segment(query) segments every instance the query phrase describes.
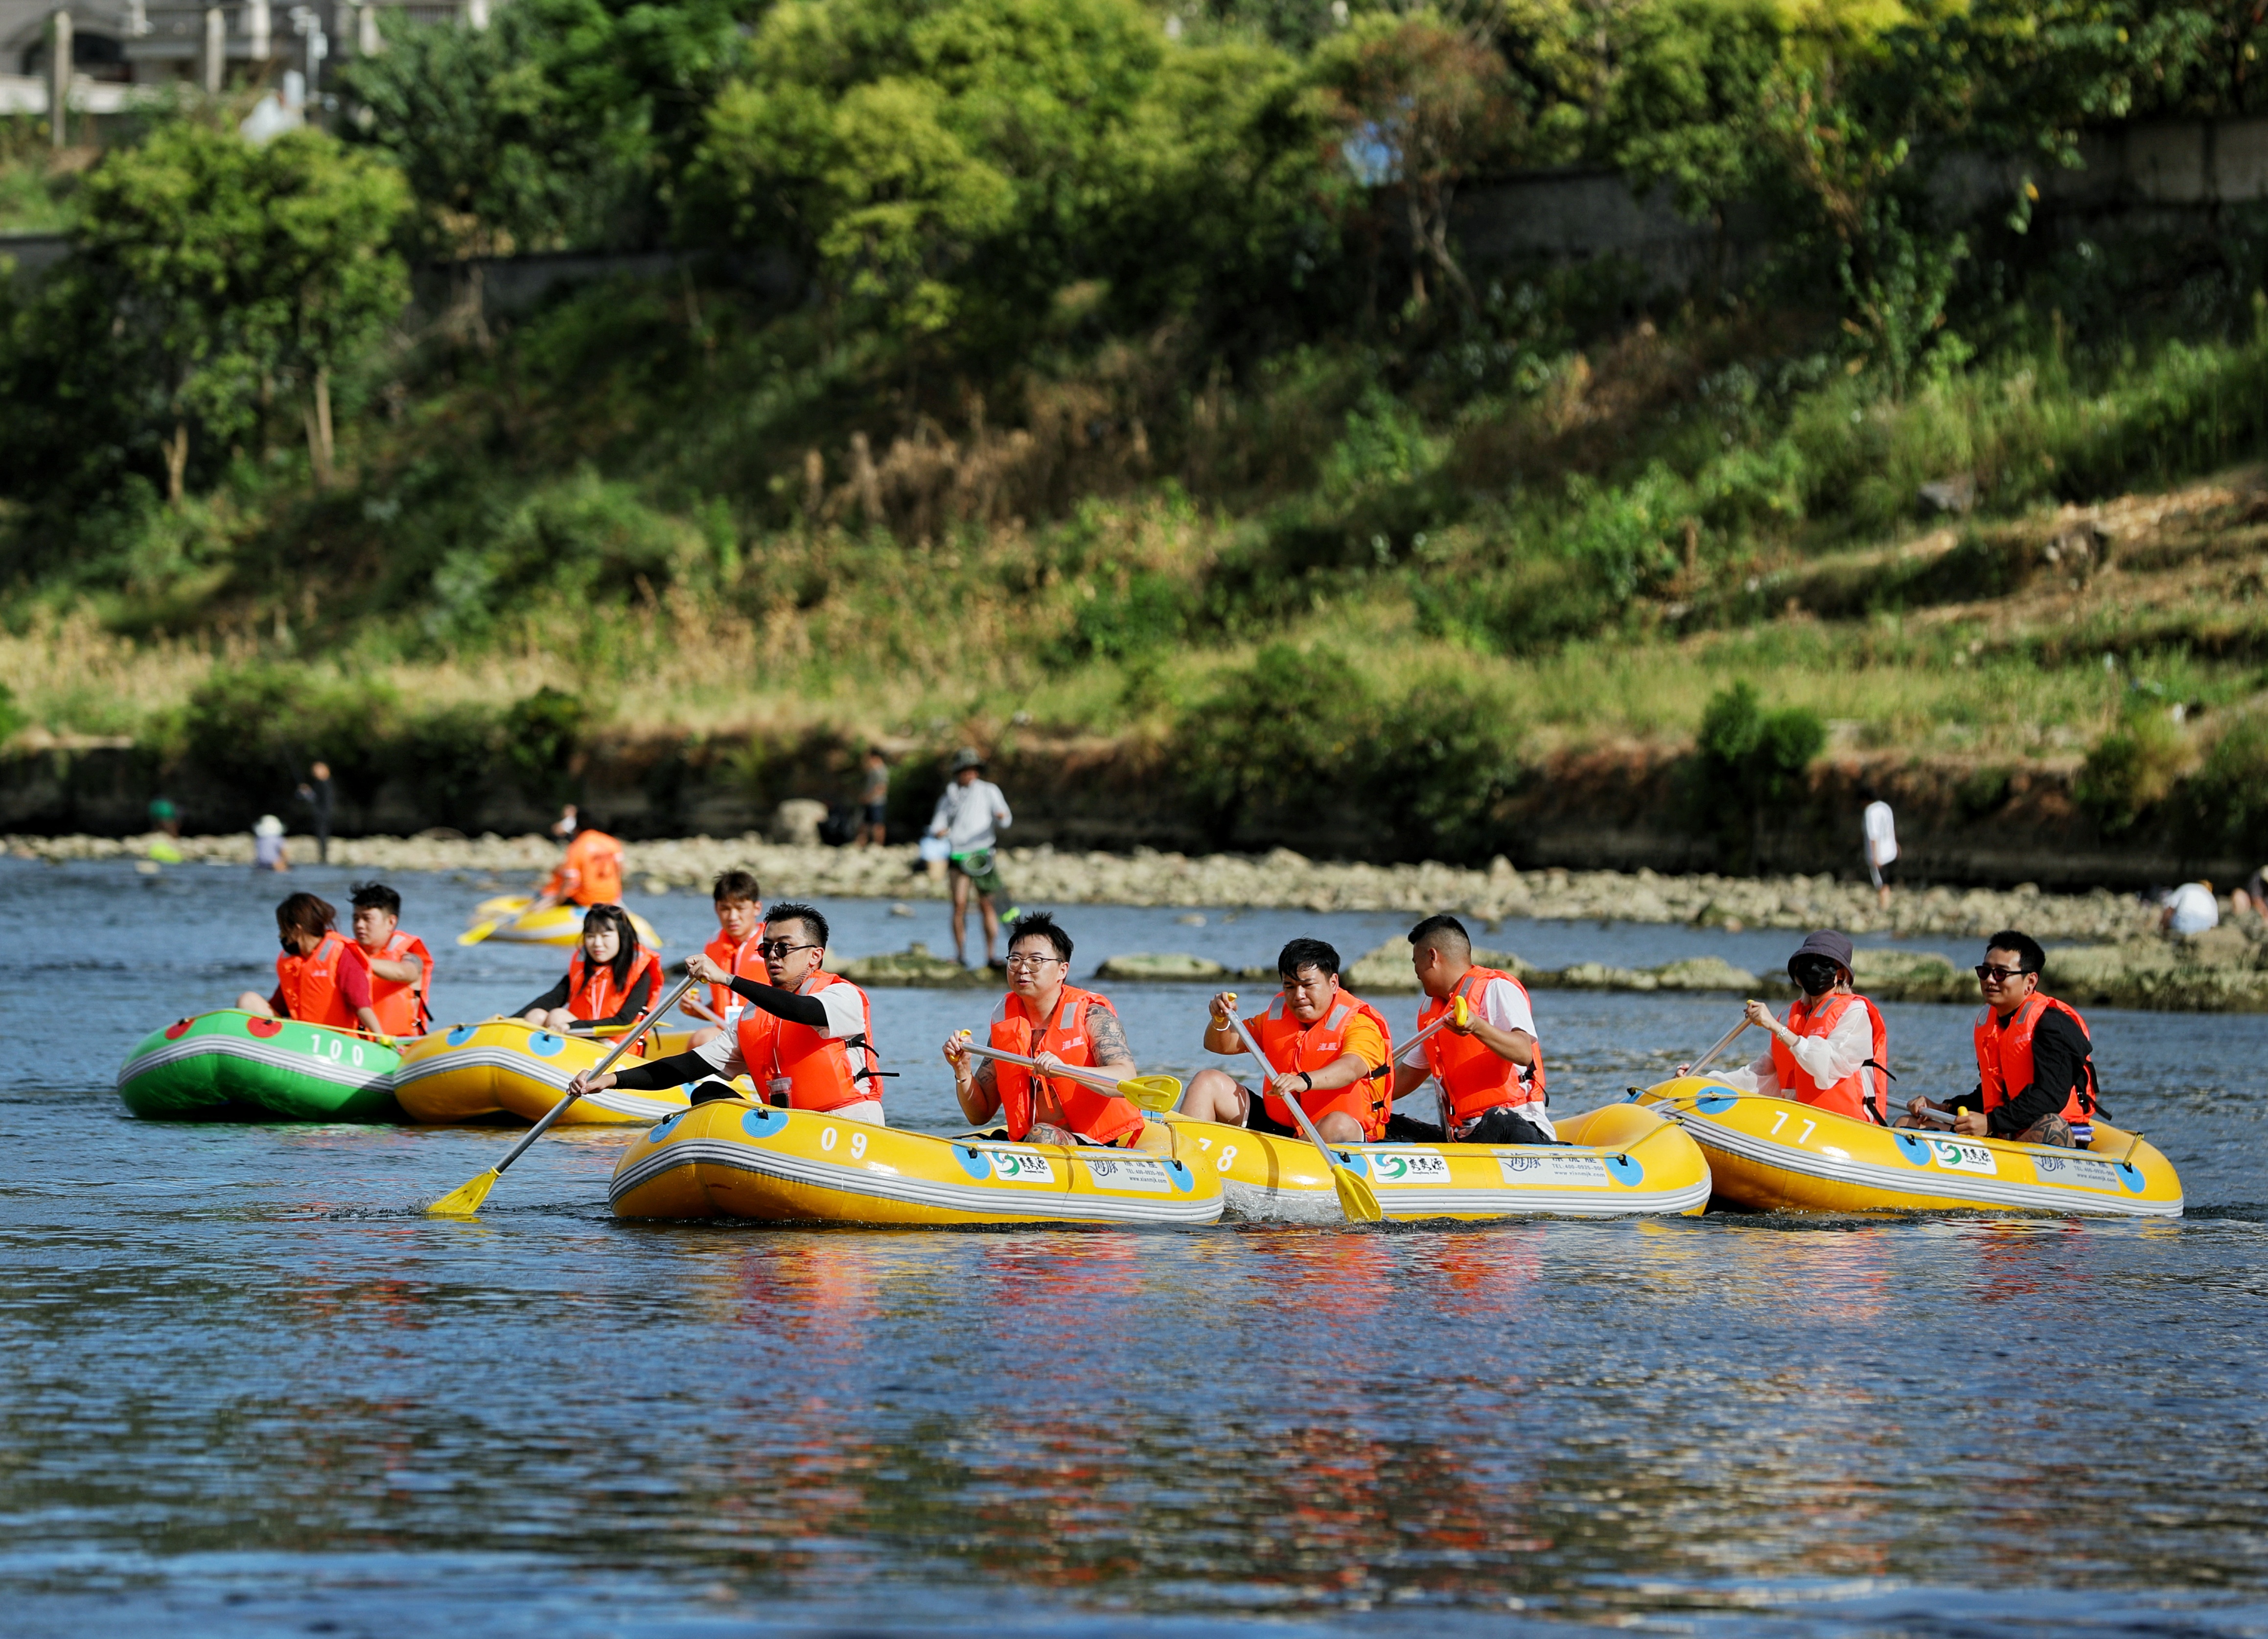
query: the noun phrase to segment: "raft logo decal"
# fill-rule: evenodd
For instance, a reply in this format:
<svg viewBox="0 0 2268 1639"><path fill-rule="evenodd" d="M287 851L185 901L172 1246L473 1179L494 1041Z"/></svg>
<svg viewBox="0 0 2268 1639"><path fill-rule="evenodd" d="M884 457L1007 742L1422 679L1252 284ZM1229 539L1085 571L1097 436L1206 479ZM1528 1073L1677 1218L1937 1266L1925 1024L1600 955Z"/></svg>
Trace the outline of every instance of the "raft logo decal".
<svg viewBox="0 0 2268 1639"><path fill-rule="evenodd" d="M1175 1186L1164 1163L1154 1161L1081 1158L1093 1183L1099 1188L1160 1194L1172 1193Z"/></svg>
<svg viewBox="0 0 2268 1639"><path fill-rule="evenodd" d="M1419 1148L1371 1149L1367 1155L1375 1180L1381 1185L1402 1185L1449 1183L1453 1174L1447 1160L1437 1151Z"/></svg>
<svg viewBox="0 0 2268 1639"><path fill-rule="evenodd" d="M1984 1145L1950 1139L1933 1138L1927 1141L1934 1164L1942 1169L1997 1177L1997 1163L1993 1152Z"/></svg>
<svg viewBox="0 0 2268 1639"><path fill-rule="evenodd" d="M964 1169L973 1178L1029 1184L1053 1184L1057 1181L1049 1158L1033 1149L968 1146L955 1146L955 1153Z"/></svg>
<svg viewBox="0 0 2268 1639"><path fill-rule="evenodd" d="M1498 1151L1496 1155L1503 1180L1507 1185L1526 1187L1550 1185L1595 1188L1609 1186L1609 1168L1599 1157Z"/></svg>
<svg viewBox="0 0 2268 1639"><path fill-rule="evenodd" d="M2041 1155L2034 1158L2035 1168L2042 1181L2112 1192L2122 1188L2118 1167L2110 1163L2062 1156Z"/></svg>

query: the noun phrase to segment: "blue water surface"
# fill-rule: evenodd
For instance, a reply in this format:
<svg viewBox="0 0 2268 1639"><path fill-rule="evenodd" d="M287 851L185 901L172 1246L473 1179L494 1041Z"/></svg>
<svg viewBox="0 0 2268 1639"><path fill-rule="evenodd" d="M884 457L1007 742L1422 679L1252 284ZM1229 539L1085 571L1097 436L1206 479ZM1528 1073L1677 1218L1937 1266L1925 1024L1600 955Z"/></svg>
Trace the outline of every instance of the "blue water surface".
<svg viewBox="0 0 2268 1639"><path fill-rule="evenodd" d="M419 1206L493 1162L509 1130L153 1124L125 1118L110 1089L119 1061L148 1029L269 982L276 882L234 869L0 864L0 1123L18 1155L0 1190L0 1593L9 1632L657 1635L796 1632L1557 1634L1597 1626L1710 1635L2268 1634L2262 1322L2268 1282L2256 1101L2268 1021L2109 1013L2093 1018L2112 1103L2181 1165L2191 1209L2181 1222L1708 1219L1441 1229L917 1233L618 1223L604 1205L622 1132L565 1131L539 1143L470 1224L424 1219ZM1578 1110L1660 1075L1730 1023L1737 999L1539 993L1556 1110ZM1321 933L1351 956L1403 931L1405 919L1307 914L1076 907L1064 912L1086 958L1138 949L1262 963L1292 933ZM515 1007L549 984L562 951L446 941L486 887L444 875L396 880L438 955L444 1021ZM937 1045L990 1010L986 991L876 991L873 1009L900 1124L945 1131L956 1120ZM1623 925L1508 923L1492 940L1542 963L1716 954L1761 970L1794 938ZM1194 1070L1208 986L1114 987L1145 1068ZM1888 1008L1902 1090L1967 1085L1969 1008ZM828 903L850 954L946 940L939 906ZM637 899L681 954L711 927L703 898ZM344 904L346 874L306 869L289 881Z"/></svg>

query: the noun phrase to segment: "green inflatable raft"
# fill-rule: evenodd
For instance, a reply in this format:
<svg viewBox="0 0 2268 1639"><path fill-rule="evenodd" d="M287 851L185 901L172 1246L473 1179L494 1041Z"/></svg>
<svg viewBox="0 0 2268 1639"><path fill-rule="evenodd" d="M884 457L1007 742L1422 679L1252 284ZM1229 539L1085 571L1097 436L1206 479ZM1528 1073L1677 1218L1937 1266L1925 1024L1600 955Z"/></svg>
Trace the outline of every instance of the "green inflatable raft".
<svg viewBox="0 0 2268 1639"><path fill-rule="evenodd" d="M384 1121L401 1119L392 1092L398 1052L361 1034L260 1016L232 1009L213 1011L178 1022L147 1037L123 1064L117 1079L118 1093L131 1112L145 1118L346 1121Z"/></svg>

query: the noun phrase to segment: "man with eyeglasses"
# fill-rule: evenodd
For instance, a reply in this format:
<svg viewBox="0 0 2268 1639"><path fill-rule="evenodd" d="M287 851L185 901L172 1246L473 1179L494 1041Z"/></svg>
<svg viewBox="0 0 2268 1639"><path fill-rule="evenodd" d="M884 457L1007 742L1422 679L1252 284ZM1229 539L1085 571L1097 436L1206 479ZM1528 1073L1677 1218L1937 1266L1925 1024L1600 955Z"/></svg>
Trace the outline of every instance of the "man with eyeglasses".
<svg viewBox="0 0 2268 1639"><path fill-rule="evenodd" d="M1038 1059L1039 1071L988 1059L978 1063L965 1049L966 1031L949 1037L943 1049L963 1112L971 1122L982 1124L1000 1114L1012 1141L1053 1144L1138 1145L1145 1130L1143 1111L1130 1100L1049 1073L1067 1067L1091 1068L1122 1082L1139 1074L1114 1008L1107 998L1067 983L1073 941L1049 914L1027 915L1016 922L1006 963L1009 991L990 1018L987 1044L994 1049Z"/></svg>
<svg viewBox="0 0 2268 1639"><path fill-rule="evenodd" d="M2007 930L1991 936L1984 963L1976 968L1984 1003L1972 1028L1979 1078L1977 1088L1941 1107L1918 1096L1910 1102L1910 1125L1949 1125L1959 1134L2064 1148L2084 1148L2092 1141L2091 1119L2099 1108L2099 1090L2088 1027L2074 1008L2038 991L2045 955L2038 942L2021 932Z"/></svg>
<svg viewBox="0 0 2268 1639"><path fill-rule="evenodd" d="M871 1008L864 990L822 968L829 932L824 915L807 904L775 904L764 921L765 938L758 946L770 984L735 975L705 954L689 956L686 969L694 978L729 988L750 1005L728 1030L687 1052L604 1075L578 1074L569 1086L575 1096L611 1087L648 1091L697 1082L695 1103L734 1096L728 1083L747 1074L772 1104L885 1126L878 1057L871 1040Z"/></svg>

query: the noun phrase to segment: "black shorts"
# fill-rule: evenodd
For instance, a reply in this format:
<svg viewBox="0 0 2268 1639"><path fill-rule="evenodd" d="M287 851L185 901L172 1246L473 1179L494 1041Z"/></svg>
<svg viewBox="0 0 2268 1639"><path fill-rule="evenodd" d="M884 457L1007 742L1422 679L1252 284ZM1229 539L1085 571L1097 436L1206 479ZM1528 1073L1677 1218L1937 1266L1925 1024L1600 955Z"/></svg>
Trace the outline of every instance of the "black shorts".
<svg viewBox="0 0 2268 1639"><path fill-rule="evenodd" d="M887 823L887 806L886 802L865 804L863 809L864 823L872 826L883 826Z"/></svg>
<svg viewBox="0 0 2268 1639"><path fill-rule="evenodd" d="M1247 1129L1264 1134L1306 1141L1306 1134L1295 1126L1278 1122L1267 1112L1263 1096L1247 1095L1250 1099L1246 1123Z"/></svg>

